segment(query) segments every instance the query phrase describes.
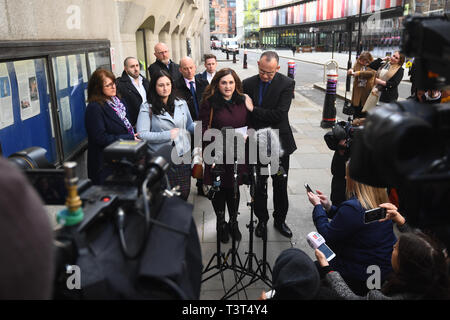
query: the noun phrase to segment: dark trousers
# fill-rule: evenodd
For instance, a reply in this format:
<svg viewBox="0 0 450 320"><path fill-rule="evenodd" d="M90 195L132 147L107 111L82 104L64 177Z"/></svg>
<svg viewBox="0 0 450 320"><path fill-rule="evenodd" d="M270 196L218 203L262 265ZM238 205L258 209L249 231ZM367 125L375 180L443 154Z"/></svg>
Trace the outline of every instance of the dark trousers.
<svg viewBox="0 0 450 320"><path fill-rule="evenodd" d="M227 205L230 218L238 212L239 203L240 199L240 193L238 188L237 193L237 198L235 204L234 193L234 188L222 188L217 192L212 200L212 204L214 209L216 213L221 212L225 213L225 205Z"/></svg>
<svg viewBox="0 0 450 320"><path fill-rule="evenodd" d="M288 177L283 177L283 175L272 175L273 195L274 210L273 215L275 223L284 223L285 221L289 206L288 196L287 191ZM268 195L267 190L267 182L268 176L263 176L259 175L255 193L255 214L261 222L267 222L269 219L267 204ZM280 160L279 165L283 167L284 171L288 176L289 166L289 155L284 155Z"/></svg>

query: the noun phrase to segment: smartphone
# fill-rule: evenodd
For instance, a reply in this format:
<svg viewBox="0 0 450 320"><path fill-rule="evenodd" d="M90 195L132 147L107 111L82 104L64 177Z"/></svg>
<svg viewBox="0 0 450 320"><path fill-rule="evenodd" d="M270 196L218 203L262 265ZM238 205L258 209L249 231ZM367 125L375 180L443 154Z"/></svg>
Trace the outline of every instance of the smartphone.
<svg viewBox="0 0 450 320"><path fill-rule="evenodd" d="M365 211L364 218L364 223L366 224L371 223L377 221L386 217L386 209L381 207L379 207L377 208Z"/></svg>
<svg viewBox="0 0 450 320"><path fill-rule="evenodd" d="M305 183L304 185L307 191L308 192L310 192L315 193L313 191L308 184L309 183Z"/></svg>
<svg viewBox="0 0 450 320"><path fill-rule="evenodd" d="M275 293L275 290L271 290L265 293L266 296L266 299L272 299Z"/></svg>
<svg viewBox="0 0 450 320"><path fill-rule="evenodd" d="M307 236L307 241L310 246L314 249L319 249L325 256L328 262L329 261L331 260L336 256L335 253L326 245L325 240L318 232L310 232Z"/></svg>

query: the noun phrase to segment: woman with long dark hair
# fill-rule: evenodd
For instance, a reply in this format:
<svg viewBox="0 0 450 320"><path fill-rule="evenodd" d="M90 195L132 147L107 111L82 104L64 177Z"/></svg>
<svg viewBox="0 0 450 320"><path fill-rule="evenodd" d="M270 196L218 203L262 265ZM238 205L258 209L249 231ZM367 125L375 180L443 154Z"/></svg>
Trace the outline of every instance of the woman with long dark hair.
<svg viewBox="0 0 450 320"><path fill-rule="evenodd" d="M99 185L103 184L108 175L112 174L112 169L105 164L103 160L103 149L112 143L120 139L131 140L136 138L133 128L128 119L128 111L125 105L117 95L115 81L115 77L113 73L104 69L97 69L91 76L88 83L88 104L85 114L85 123L88 139L88 177L95 184Z"/></svg>
<svg viewBox="0 0 450 320"><path fill-rule="evenodd" d="M226 127L237 128L250 127L248 111L246 107L246 103L252 103L249 97L244 95L241 81L233 69L225 68L217 72L209 85L204 92L200 110L200 116L199 118L202 122L202 129L203 135L208 129L212 128L220 130ZM240 196L238 187L236 201L233 187L234 183L233 177L234 173L234 168L233 164L220 165L221 169L216 168L212 169L211 164L205 164L204 179L204 184L211 185L215 176L213 172L219 172L220 180L220 184L219 191L215 193L212 203L217 217L217 227L221 242L226 243L229 241L229 234L233 235L235 240L240 241L242 237L238 227L237 216ZM238 164L238 186L243 183L242 178L247 170L246 164ZM229 225L225 220L225 204L227 205L230 218ZM222 158L225 162L226 155Z"/></svg>
<svg viewBox="0 0 450 320"><path fill-rule="evenodd" d="M190 156L191 147L190 140L190 133L193 133L195 126L190 113L186 101L177 97L174 91L174 87L173 80L167 71L161 70L154 74L151 80L147 99L148 103L143 103L139 113L136 126L139 138L147 141L149 151L156 154L160 148L165 145L174 145L179 160L172 159L173 164L167 174L169 179L170 186L180 186L181 198L187 200L190 190L191 173ZM185 158L189 162L184 162Z"/></svg>

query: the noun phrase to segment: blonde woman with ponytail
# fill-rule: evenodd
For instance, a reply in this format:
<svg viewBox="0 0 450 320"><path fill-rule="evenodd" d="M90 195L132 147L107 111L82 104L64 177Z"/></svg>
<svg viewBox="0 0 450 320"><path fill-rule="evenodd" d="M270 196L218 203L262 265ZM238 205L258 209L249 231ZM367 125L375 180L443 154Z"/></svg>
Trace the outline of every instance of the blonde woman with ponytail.
<svg viewBox="0 0 450 320"><path fill-rule="evenodd" d="M318 189L316 194L311 192L307 193L310 202L314 205L313 220L318 232L324 237L328 246L336 253L336 257L329 262L332 269L339 272L353 292L358 295L365 295L369 289L367 284L382 283L392 271L391 258L393 247L397 240L394 234L392 221L378 221L367 224L364 223L364 215L366 210L377 208L381 204L389 202L386 188L376 188L353 180L349 176L347 162L346 178L347 182L346 189L347 201L342 202L338 207L332 206L330 200Z"/></svg>

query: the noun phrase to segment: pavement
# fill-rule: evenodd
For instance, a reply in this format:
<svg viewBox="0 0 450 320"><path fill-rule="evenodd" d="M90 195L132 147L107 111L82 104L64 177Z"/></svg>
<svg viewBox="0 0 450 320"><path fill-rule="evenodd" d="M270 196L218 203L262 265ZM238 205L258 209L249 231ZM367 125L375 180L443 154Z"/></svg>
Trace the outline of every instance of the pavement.
<svg viewBox="0 0 450 320"><path fill-rule="evenodd" d="M277 257L284 249L295 247L304 250L311 258L315 259L313 251L306 242L306 235L315 229L312 219L312 206L308 200L304 186L305 181L314 189L318 189L328 195L330 194L331 176L330 169L333 152L326 146L323 137L327 130L321 128L320 123L322 119L322 107L318 105L296 92L289 113L290 122L298 149L291 155L288 184L289 209L286 222L293 232L293 237L289 239L281 235L273 226L273 218L270 218L268 225L267 260L268 265L272 268ZM223 272L223 283L220 273L201 284L201 300L213 300L220 299L238 282L238 288L247 288L235 294L229 299L258 299L262 290L270 290L268 284L261 280L256 281L251 276L246 276L239 282L240 274L228 269ZM196 223L202 249L202 255L204 268L217 251L216 238L216 218L211 203L207 198L198 195L194 182L188 200L194 204L193 216ZM238 255L243 265L248 256L250 235L247 226L250 221L250 208L246 205L250 200L250 194L247 186L240 186L241 197L238 220L240 230L243 236L238 247ZM258 73L257 65L248 65L248 69L243 69L242 59L233 64L231 58L228 62L221 52L214 51L219 60L219 68L229 67L235 70L242 80ZM261 239L254 237L253 250L257 260L261 262L263 255L263 243ZM273 211L272 190L271 178L268 187L269 192L268 207L270 217ZM231 246L231 242L221 246L221 251L227 255ZM204 279L216 273L218 269L214 269L204 275ZM268 267L266 276L271 280L271 274ZM213 260L212 266L216 266L216 260Z"/></svg>

